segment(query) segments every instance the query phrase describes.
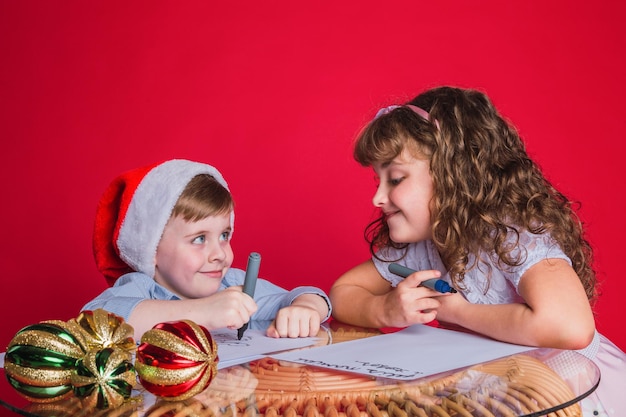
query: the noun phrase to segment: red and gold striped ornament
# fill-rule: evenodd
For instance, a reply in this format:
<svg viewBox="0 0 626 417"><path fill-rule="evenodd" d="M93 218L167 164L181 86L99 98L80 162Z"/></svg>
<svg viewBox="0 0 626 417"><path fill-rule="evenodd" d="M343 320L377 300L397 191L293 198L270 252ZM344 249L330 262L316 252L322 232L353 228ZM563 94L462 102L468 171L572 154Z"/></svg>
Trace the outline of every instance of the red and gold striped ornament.
<svg viewBox="0 0 626 417"><path fill-rule="evenodd" d="M77 361L85 355L84 340L70 330L65 322L56 320L49 320L25 327L18 332L9 343L5 357L5 374L10 384L23 396L33 402L51 402L72 395L71 374L75 369Z"/></svg>
<svg viewBox="0 0 626 417"><path fill-rule="evenodd" d="M158 324L144 334L141 339L141 343L137 350L135 366L140 382L146 390L164 399L176 401L190 398L206 389L217 373L217 366L219 359L217 353L217 345L207 329L189 320L183 320Z"/></svg>
<svg viewBox="0 0 626 417"><path fill-rule="evenodd" d="M77 361L76 370L71 376L71 380L76 396L83 398L84 406L101 409L106 409L119 406L131 396L132 390L136 382L136 376L134 368L128 357L128 352L118 348L105 348L101 350L93 350L87 353L82 360Z"/></svg>

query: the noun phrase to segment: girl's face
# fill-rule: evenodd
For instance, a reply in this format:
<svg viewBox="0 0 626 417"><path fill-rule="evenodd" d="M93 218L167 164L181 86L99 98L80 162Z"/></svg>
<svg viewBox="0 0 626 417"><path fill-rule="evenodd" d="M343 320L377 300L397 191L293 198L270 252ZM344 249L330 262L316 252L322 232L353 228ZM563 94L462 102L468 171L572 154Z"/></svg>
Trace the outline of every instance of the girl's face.
<svg viewBox="0 0 626 417"><path fill-rule="evenodd" d="M429 167L429 161L425 159L418 159L413 156L405 149L399 156L389 163L378 162L373 164L379 183L377 190L373 198L373 204L381 209L385 215L389 229L390 238L396 243L408 243L426 240L432 238L431 227L431 202L433 195L433 185Z"/></svg>
<svg viewBox="0 0 626 417"><path fill-rule="evenodd" d="M193 222L187 222L180 215L170 219L165 227L163 235L158 245L155 260L156 266L155 281L184 299L206 297L218 291L222 279L233 262L233 253L230 243L231 230L230 221L230 213L224 215L212 216Z"/></svg>

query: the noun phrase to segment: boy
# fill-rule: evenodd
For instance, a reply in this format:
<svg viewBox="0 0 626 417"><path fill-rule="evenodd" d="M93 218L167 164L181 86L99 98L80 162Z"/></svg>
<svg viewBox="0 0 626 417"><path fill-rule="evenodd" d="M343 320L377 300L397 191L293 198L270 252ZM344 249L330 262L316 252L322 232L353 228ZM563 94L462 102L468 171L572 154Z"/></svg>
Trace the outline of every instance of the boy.
<svg viewBox="0 0 626 417"><path fill-rule="evenodd" d="M234 223L233 199L221 174L212 166L186 160L170 160L156 166L135 169L119 176L104 193L97 209L93 245L97 265L111 286L84 306L83 310L104 309L122 317L134 328L136 340L157 323L188 319L211 330L225 327L236 329L251 320L273 320L266 333L271 337L297 337L316 336L320 326L330 315L330 302L326 294L318 288L306 286L287 291L263 279L258 279L254 299L242 292L245 271L231 268L233 253L230 243Z"/></svg>

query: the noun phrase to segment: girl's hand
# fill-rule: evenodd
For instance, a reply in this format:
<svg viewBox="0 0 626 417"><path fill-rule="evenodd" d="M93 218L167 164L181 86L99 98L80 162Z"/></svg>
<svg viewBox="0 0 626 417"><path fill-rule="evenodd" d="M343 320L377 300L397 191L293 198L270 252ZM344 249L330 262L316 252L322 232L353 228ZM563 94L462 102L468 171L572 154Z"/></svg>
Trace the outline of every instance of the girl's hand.
<svg viewBox="0 0 626 417"><path fill-rule="evenodd" d="M450 294L438 298L440 305L437 311L437 320L443 323L458 324L456 317L462 315L469 303L459 292L455 294Z"/></svg>
<svg viewBox="0 0 626 417"><path fill-rule="evenodd" d="M292 305L279 310L275 319L268 328L266 332L267 336L275 338L286 337L294 338L301 337L316 336L320 328L320 315L316 309L307 306L291 304Z"/></svg>
<svg viewBox="0 0 626 417"><path fill-rule="evenodd" d="M433 278L439 278L441 274L436 270L425 270L416 272L408 276L393 289L384 296L384 313L385 317L383 321L387 323L387 327L405 327L414 324L419 324L427 323L434 320L437 316L440 305L439 298L444 298L448 296L419 285L423 281Z"/></svg>

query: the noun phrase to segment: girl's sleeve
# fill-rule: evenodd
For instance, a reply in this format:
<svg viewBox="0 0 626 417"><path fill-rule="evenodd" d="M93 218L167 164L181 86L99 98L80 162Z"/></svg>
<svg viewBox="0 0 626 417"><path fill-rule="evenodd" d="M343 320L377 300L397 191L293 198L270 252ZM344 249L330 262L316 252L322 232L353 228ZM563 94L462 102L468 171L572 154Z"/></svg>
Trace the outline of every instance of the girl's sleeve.
<svg viewBox="0 0 626 417"><path fill-rule="evenodd" d="M434 247L430 241L422 241L409 244L406 248L398 249L391 247L385 247L380 249L372 259L373 263L383 279L387 280L395 288L404 278L390 272L388 268L390 264L395 262L418 271L422 270L437 269L442 272L442 276L445 275L446 271Z"/></svg>
<svg viewBox="0 0 626 417"><path fill-rule="evenodd" d="M516 254L520 256L523 262L519 266L508 269L503 272L507 279L513 283L517 289L524 273L531 267L541 261L547 259L562 259L566 261L571 265L571 261L558 244L549 234L536 235L526 231L520 234L518 250Z"/></svg>
<svg viewBox="0 0 626 417"><path fill-rule="evenodd" d="M299 286L289 291L272 283L267 280L259 278L256 285L254 299L257 304L258 309L252 317L253 320L273 320L276 316L279 310L292 304L295 299L301 295L306 294L314 294L318 295L324 299L328 306L328 315L321 321L323 322L329 319L331 314L331 306L330 299L324 291L314 286ZM244 271L232 267L227 274L223 283L224 287L239 285L243 285L245 275Z"/></svg>

